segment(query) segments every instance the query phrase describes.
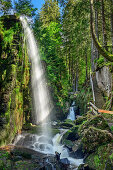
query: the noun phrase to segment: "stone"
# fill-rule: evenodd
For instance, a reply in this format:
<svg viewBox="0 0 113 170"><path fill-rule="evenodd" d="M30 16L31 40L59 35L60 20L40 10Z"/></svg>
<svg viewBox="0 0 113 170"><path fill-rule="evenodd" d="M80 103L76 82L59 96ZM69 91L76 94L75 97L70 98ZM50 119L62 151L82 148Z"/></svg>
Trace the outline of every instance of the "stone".
<svg viewBox="0 0 113 170"><path fill-rule="evenodd" d="M83 124L82 123L87 120L87 118L83 116L77 116L77 120L76 118L75 123L77 125Z"/></svg>
<svg viewBox="0 0 113 170"><path fill-rule="evenodd" d="M110 129L107 122L103 117L104 116L98 115L96 116L95 116L91 119L88 121L86 121L79 127L78 132L81 137L83 135L86 130L87 132L87 129L91 126L92 126L99 129L106 130L110 131Z"/></svg>
<svg viewBox="0 0 113 170"><path fill-rule="evenodd" d="M92 152L98 147L102 144L105 144L112 141L113 139L113 135L109 132L106 130L104 130L98 129L94 127L89 127L85 133L84 134L82 138L83 147L84 151L88 152Z"/></svg>
<svg viewBox="0 0 113 170"><path fill-rule="evenodd" d="M110 144L108 144L100 146L96 149L96 151L91 154L84 160L86 164L88 164L91 169L93 169L98 170L96 169L102 170L106 169L107 170L112 170L113 164L113 147L112 143Z"/></svg>

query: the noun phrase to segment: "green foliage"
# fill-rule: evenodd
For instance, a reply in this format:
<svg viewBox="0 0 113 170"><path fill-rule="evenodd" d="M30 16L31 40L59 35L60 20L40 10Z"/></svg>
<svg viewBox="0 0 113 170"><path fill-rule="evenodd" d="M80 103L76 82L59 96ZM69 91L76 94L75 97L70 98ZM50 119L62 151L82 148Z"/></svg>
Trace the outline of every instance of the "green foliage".
<svg viewBox="0 0 113 170"><path fill-rule="evenodd" d="M105 58L101 57L99 59L94 62L97 62L97 67L101 68L102 67L104 66L104 59Z"/></svg>
<svg viewBox="0 0 113 170"><path fill-rule="evenodd" d="M29 82L29 64L28 57L26 51L26 47L25 45L21 46L22 42L22 34L20 34L21 28L20 24L17 19L15 16L15 18L11 16L5 16L1 18L0 19L0 20L3 26L1 29L2 29L2 37L3 39L1 44L0 42L0 48L2 49L0 55L0 66L1 70L0 75L0 90L1 88L0 101L1 105L0 110L0 114L6 121L6 122L3 126L0 135L0 145L2 145L10 143L14 137L17 132L21 130L23 123L25 123L25 117L27 121L27 114L30 114L31 109L30 102L30 95L28 86ZM10 21L10 26L4 21ZM16 20L17 22L14 21Z"/></svg>
<svg viewBox="0 0 113 170"><path fill-rule="evenodd" d="M102 170L106 168L107 169L112 170L113 158L112 160L113 154L111 154L112 146L112 144L105 144L107 145L100 146L100 147L96 149L96 152L94 152L87 157L86 159L86 163L88 163L89 167L92 169L97 169Z"/></svg>
<svg viewBox="0 0 113 170"><path fill-rule="evenodd" d="M91 102L92 97L92 93L90 87L85 88L87 89L83 88L78 92L80 93L77 93L77 94L74 100L75 100L75 103L79 106L80 110L80 115L86 114L85 113L88 111L87 104L90 100Z"/></svg>
<svg viewBox="0 0 113 170"><path fill-rule="evenodd" d="M10 44L10 46L13 40L14 31L11 27L11 29L5 31L5 29L3 34L4 38L4 44L6 48L7 44Z"/></svg>
<svg viewBox="0 0 113 170"><path fill-rule="evenodd" d="M110 127L111 131L113 131L113 126Z"/></svg>
<svg viewBox="0 0 113 170"><path fill-rule="evenodd" d="M37 8L34 8L32 4L31 0L18 0L18 2L15 2L15 8L17 12L18 13L22 15L23 14L27 16L31 16L30 17L35 15L35 10L36 12Z"/></svg>
<svg viewBox="0 0 113 170"><path fill-rule="evenodd" d="M61 106L62 108L63 109L65 105L65 101L67 100L68 92L68 88L67 86L68 82L68 78L66 69L63 56L62 57L62 52L61 45L62 47L61 26L57 18L58 15L59 17L59 12L56 10L55 9L58 9L58 6L56 2L51 1L51 2L45 3L40 14L38 15L37 16L35 20L34 29L36 36L37 40L39 41L40 47L40 51L42 55L42 59L46 62L46 67L48 79L48 85L54 90L54 94L53 99L54 99L57 106ZM57 13L53 16L49 15L51 12L51 10L53 10ZM46 24L46 19L49 18L47 21L47 23ZM47 10L47 8L48 4L49 6ZM46 15L45 13L46 10ZM56 19L55 18L56 15Z"/></svg>
<svg viewBox="0 0 113 170"><path fill-rule="evenodd" d="M43 22L43 26L46 27L48 27L51 22L55 22L58 23L59 22L60 14L59 7L58 6L58 2L53 0L46 0L41 10L40 15L41 21Z"/></svg>
<svg viewBox="0 0 113 170"><path fill-rule="evenodd" d="M12 5L11 0L0 0L0 14L6 14L10 13L10 11L12 7Z"/></svg>

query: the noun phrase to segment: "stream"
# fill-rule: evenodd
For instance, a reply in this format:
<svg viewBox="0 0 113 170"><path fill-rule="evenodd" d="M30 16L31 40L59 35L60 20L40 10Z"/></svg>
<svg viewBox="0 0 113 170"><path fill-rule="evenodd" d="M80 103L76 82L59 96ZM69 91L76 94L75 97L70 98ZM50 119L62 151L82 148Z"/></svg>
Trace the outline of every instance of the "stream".
<svg viewBox="0 0 113 170"><path fill-rule="evenodd" d="M35 38L32 30L29 26L27 19L25 16L21 16L20 19L23 28L27 46L29 56L31 63L31 78L32 84L33 104L34 107L33 112L33 118L34 124L41 124L42 133L40 135L38 134L33 134L23 133L16 138L14 144L15 145L17 145L29 148L38 152L40 152L47 155L51 155L55 156L55 150L59 153L61 153L60 160L62 160L65 158L69 160L71 169L76 169L79 165L83 163L83 159L77 159L70 157L68 150L65 146L60 143L63 136L66 132L68 130L62 129L60 129L60 133L59 133L54 136L52 136L52 130L50 114L52 111L53 106L49 92L46 81L45 74L42 64L37 43L35 40ZM74 102L70 108L70 112L67 118L73 120L75 120L74 107L73 105L75 104ZM52 169L54 169L53 165L52 164Z"/></svg>
<svg viewBox="0 0 113 170"><path fill-rule="evenodd" d="M51 155L55 156L55 151L58 151L56 152L61 153L60 159L63 160L61 159L67 158L70 162L70 169L77 169L77 167L81 164L83 164L83 159L76 159L70 156L70 154L68 150L65 146L61 144L61 140L63 136L67 131L67 129L60 129L60 133L57 133L54 137L50 137L47 135L41 135L25 133L18 135L15 140L14 145L17 145L29 148L39 152L47 155ZM73 102L70 108L69 113L66 119L75 120L75 116L74 109L75 103Z"/></svg>

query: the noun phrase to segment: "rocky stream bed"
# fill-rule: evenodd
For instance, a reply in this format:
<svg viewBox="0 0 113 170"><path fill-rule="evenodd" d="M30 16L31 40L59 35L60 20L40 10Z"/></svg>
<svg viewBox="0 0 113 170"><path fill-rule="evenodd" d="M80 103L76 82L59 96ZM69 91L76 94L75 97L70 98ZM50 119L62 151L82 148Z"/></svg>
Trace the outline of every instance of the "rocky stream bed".
<svg viewBox="0 0 113 170"><path fill-rule="evenodd" d="M67 169L90 170L112 170L113 164L113 142L112 128L107 124L112 123L112 121L111 116L106 118L106 116L100 115L95 115L97 116L87 114L87 115L83 116L79 116L75 121L67 120L66 120L62 122L58 122L57 125L52 126L52 132L53 136L59 133L59 128L63 128L67 129L60 142L63 145L67 148L70 155L72 157L79 160L79 159L83 158L85 164L81 164L79 167L75 166L65 166L65 164L60 164L60 163L56 161L55 156L54 154L46 154L35 151L32 147L30 148L26 147L28 143L23 143L26 145L20 145L21 141L17 146L11 145L5 146L1 148L0 149L0 169L8 170L12 169L17 170L15 169L22 170L39 170L43 169L52 170ZM23 132L21 133L36 134L36 133L40 134L40 130L39 126L33 126L32 124L28 124L23 127ZM29 137L25 138L28 139Z"/></svg>

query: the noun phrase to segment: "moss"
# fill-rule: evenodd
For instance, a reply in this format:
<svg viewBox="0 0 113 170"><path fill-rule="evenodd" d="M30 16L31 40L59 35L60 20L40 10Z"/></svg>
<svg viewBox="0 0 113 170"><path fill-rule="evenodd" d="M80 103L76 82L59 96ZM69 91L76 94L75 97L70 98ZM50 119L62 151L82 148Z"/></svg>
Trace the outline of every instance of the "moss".
<svg viewBox="0 0 113 170"><path fill-rule="evenodd" d="M87 117L81 116L82 117L78 117L75 121L75 124L78 125L82 124L83 122L87 120Z"/></svg>
<svg viewBox="0 0 113 170"><path fill-rule="evenodd" d="M92 126L99 129L106 130L110 131L110 129L107 122L103 117L104 116L98 115L95 116L89 120L83 122L79 128L79 130L78 131L80 136L82 136L84 132L85 131L91 126Z"/></svg>
<svg viewBox="0 0 113 170"><path fill-rule="evenodd" d="M111 142L112 142L113 138L112 134L110 133L106 130L96 129L98 128L93 127L89 127L85 132L82 138L83 148L86 152L90 152L89 153L94 151L95 149L101 145Z"/></svg>
<svg viewBox="0 0 113 170"><path fill-rule="evenodd" d="M31 110L30 92L29 87L30 76L29 69L30 66L26 48L26 45L22 46L23 42L20 32L22 31L20 22L19 22L15 16L13 17L11 16L7 17L8 16L0 18L0 19L3 24L3 29L2 27L3 33L3 39L2 44L0 43L2 51L0 57L0 67L2 68L0 74L0 79L1 91L0 102L2 107L0 109L0 114L6 118L6 120L7 124L2 127L4 128L1 132L2 138L0 138L0 145L6 144L11 142L15 135L17 133L21 131L22 127L25 122L25 117L28 117L24 114L30 114ZM7 25L7 23L10 23L10 25ZM10 19L13 18L12 20ZM16 22L13 21L15 20Z"/></svg>
<svg viewBox="0 0 113 170"><path fill-rule="evenodd" d="M110 159L110 155L112 157L111 155L113 154L112 151L113 151L112 148L112 144L105 144L107 145L100 146L100 147L96 149L96 151L88 156L85 161L89 166L90 168L97 169L101 170L106 169L112 170L113 164L113 160Z"/></svg>
<svg viewBox="0 0 113 170"><path fill-rule="evenodd" d="M64 122L60 122L59 125L60 127L71 128L74 126L74 122L72 120L68 119L67 118Z"/></svg>

